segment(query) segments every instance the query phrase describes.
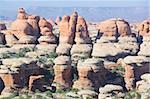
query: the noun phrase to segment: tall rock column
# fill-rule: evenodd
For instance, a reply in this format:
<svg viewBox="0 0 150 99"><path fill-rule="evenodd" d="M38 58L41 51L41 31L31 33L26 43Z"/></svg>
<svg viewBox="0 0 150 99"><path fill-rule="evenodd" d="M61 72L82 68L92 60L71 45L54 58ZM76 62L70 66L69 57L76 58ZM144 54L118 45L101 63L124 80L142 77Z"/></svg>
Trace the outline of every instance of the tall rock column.
<svg viewBox="0 0 150 99"><path fill-rule="evenodd" d="M89 36L89 34L87 28L88 28L85 20L83 17L79 16L77 20L76 30L75 35L75 43L72 48L71 51L71 55L72 59L76 64L78 60L82 59L86 59L90 57L91 55L92 47L91 40Z"/></svg>
<svg viewBox="0 0 150 99"><path fill-rule="evenodd" d="M57 89L63 89L71 87L72 83L71 79L72 79L71 75L72 77L72 70L70 57L66 56L58 56L54 61L55 65L54 66L54 73L55 75L53 83L54 81L57 85Z"/></svg>

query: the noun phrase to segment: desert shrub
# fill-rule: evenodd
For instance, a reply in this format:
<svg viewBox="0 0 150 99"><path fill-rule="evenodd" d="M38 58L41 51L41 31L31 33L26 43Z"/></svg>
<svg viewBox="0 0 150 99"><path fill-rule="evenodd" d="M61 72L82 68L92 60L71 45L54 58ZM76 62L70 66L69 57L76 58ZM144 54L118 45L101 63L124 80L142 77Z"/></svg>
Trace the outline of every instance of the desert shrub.
<svg viewBox="0 0 150 99"><path fill-rule="evenodd" d="M137 90L134 90L127 92L124 99L141 99L141 95L137 92L135 91Z"/></svg>
<svg viewBox="0 0 150 99"><path fill-rule="evenodd" d="M114 69L110 71L113 73L119 74L117 75L123 77L123 76L125 72L125 71L124 67L120 66L119 66Z"/></svg>
<svg viewBox="0 0 150 99"><path fill-rule="evenodd" d="M8 51L4 53L3 52L0 56L0 59L13 58L25 57L25 54L28 52L32 51L32 49L26 47L24 48L18 49L20 50L16 52L12 52Z"/></svg>

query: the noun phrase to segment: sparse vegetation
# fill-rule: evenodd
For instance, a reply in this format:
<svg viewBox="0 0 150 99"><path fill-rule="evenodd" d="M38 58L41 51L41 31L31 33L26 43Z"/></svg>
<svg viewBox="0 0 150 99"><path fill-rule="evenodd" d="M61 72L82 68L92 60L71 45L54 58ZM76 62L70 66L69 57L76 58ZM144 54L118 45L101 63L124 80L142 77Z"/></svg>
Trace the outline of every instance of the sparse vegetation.
<svg viewBox="0 0 150 99"><path fill-rule="evenodd" d="M123 76L125 72L125 71L124 67L120 66L119 66L114 69L110 71L113 73L119 74L118 75L118 76L122 76L123 78Z"/></svg>
<svg viewBox="0 0 150 99"><path fill-rule="evenodd" d="M0 54L0 59L13 58L25 57L25 55L28 51L29 52L34 50L26 47L24 48L18 49L20 50L16 52L12 52L8 51L4 53Z"/></svg>

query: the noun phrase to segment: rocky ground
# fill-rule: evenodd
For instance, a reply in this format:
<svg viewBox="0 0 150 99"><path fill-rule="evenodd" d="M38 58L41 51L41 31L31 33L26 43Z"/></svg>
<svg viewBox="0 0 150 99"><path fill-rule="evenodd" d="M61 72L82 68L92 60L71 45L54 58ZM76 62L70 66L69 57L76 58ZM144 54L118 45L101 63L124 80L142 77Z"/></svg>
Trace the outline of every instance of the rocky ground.
<svg viewBox="0 0 150 99"><path fill-rule="evenodd" d="M27 14L23 8L18 9L18 15L15 21L10 23L10 26L0 23L0 99L149 99L150 97L150 20L144 20L143 22L136 24L130 24L123 19L118 18L110 19L102 22L94 23L89 23L76 12L69 16L65 15L56 19L56 21L46 19L39 16Z"/></svg>

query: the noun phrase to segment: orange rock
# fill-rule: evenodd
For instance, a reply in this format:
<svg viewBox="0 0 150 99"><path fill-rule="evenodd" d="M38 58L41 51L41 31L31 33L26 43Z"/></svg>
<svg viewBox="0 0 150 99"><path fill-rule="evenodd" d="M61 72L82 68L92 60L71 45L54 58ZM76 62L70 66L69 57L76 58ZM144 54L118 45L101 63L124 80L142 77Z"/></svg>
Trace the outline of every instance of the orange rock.
<svg viewBox="0 0 150 99"><path fill-rule="evenodd" d="M141 23L140 23L138 27L139 35L142 36L150 36L150 19L146 19L148 20L145 20Z"/></svg>
<svg viewBox="0 0 150 99"><path fill-rule="evenodd" d="M60 28L59 29L60 32L59 43L67 43L72 44L73 42L72 38L73 38L71 33L69 31L69 21L70 17L65 15L66 16L63 16L62 20L59 25ZM71 37L71 38L70 39L70 37Z"/></svg>
<svg viewBox="0 0 150 99"><path fill-rule="evenodd" d="M87 43L91 43L91 40L89 36L88 29L86 22L83 17L79 16L77 22L76 29L75 40L76 44L79 43L80 44L81 43L86 44Z"/></svg>
<svg viewBox="0 0 150 99"><path fill-rule="evenodd" d="M29 15L31 16L28 16L28 20L27 20L30 25L32 26L34 34L34 36L38 38L40 36L40 32L38 24L38 19L37 21L38 16L33 15Z"/></svg>
<svg viewBox="0 0 150 99"><path fill-rule="evenodd" d="M123 19L118 18L116 19L109 19L100 23L98 28L103 35L106 36L117 36L115 37L122 36L131 35L131 30L128 22Z"/></svg>
<svg viewBox="0 0 150 99"><path fill-rule="evenodd" d="M45 44L56 43L56 38L54 34L52 33L52 29L53 29L51 24L45 19L44 18L40 18L39 23L40 31L41 35L39 39L38 40L40 44Z"/></svg>
<svg viewBox="0 0 150 99"><path fill-rule="evenodd" d="M21 82L21 81L18 74L0 74L0 76L4 83L5 87L13 87Z"/></svg>
<svg viewBox="0 0 150 99"><path fill-rule="evenodd" d="M62 66L60 65L56 65L55 64L54 69L55 73L54 71L55 75L54 82L55 82L61 85L66 88L70 87L72 85L71 78L71 73L72 75L71 70L72 70L71 66L64 67L62 64Z"/></svg>

